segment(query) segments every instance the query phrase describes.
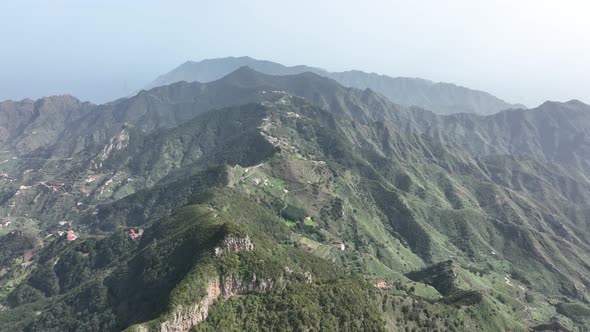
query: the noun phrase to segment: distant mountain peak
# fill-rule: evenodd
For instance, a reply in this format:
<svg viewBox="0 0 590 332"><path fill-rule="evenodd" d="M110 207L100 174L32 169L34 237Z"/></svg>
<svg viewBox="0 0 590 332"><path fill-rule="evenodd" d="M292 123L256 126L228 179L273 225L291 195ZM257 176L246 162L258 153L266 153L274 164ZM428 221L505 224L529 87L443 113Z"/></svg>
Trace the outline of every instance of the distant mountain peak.
<svg viewBox="0 0 590 332"><path fill-rule="evenodd" d="M265 77L268 76L255 70L248 66L242 66L237 69L231 72L225 76L219 79L218 81L233 84L238 84L244 86L254 86L259 85L263 82Z"/></svg>
<svg viewBox="0 0 590 332"><path fill-rule="evenodd" d="M263 74L255 70L249 66L242 66L237 69L226 76L232 76L230 75L236 76L240 76L245 75L243 76L250 75L259 75Z"/></svg>
<svg viewBox="0 0 590 332"><path fill-rule="evenodd" d="M39 98L39 99L34 103L40 105L44 104L61 103L81 103L81 101L77 98L71 95L67 94L63 95L59 95L47 96Z"/></svg>
<svg viewBox="0 0 590 332"><path fill-rule="evenodd" d="M573 99L571 100L566 102L566 104L578 106L589 107L589 105L577 99Z"/></svg>
<svg viewBox="0 0 590 332"><path fill-rule="evenodd" d="M207 59L197 62L188 61L168 73L162 75L147 86L149 88L164 85L183 80L189 82L196 81L204 83L217 80L245 66L263 74L279 76L301 74L307 72L333 79L344 86L357 88L362 90L369 88L385 96L395 103L403 105L416 106L430 110L440 114L465 113L492 114L506 109L517 108L526 108L522 105L508 103L486 92L474 90L451 83L435 82L421 78L393 77L375 73L368 73L358 70L352 70L341 72L329 72L323 69L301 65L289 67L271 61L259 60L246 56L211 59Z"/></svg>

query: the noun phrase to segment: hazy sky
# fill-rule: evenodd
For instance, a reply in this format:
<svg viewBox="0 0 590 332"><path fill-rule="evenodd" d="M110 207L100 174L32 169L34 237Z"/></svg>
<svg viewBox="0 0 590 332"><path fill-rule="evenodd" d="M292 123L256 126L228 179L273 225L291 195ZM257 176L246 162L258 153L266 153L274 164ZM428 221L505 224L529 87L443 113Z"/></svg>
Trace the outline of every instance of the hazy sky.
<svg viewBox="0 0 590 332"><path fill-rule="evenodd" d="M290 65L305 64L335 71L356 69L396 76L419 77L454 83L489 92L505 100L535 106L547 99L565 101L576 98L590 104L590 0L384 0L380 1L312 0L282 1L273 0L225 1L77 0L0 1L0 100L68 93L83 99L102 102L125 95L187 60L200 60L205 58L246 55Z"/></svg>

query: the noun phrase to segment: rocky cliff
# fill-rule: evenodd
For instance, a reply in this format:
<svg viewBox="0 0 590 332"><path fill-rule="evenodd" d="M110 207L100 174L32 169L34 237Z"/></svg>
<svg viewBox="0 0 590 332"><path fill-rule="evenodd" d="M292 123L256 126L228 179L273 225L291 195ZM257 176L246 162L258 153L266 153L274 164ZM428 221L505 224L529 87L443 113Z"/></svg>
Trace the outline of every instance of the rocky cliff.
<svg viewBox="0 0 590 332"><path fill-rule="evenodd" d="M214 251L216 256L229 252L234 253L242 251L250 251L254 250L254 246L249 237L249 236L242 237L238 237L233 235L228 235L223 241L219 247L215 247Z"/></svg>
<svg viewBox="0 0 590 332"><path fill-rule="evenodd" d="M207 288L207 293L204 298L187 309L180 306L173 311L172 317L161 324L160 329L161 332L180 332L189 331L191 327L195 326L205 320L208 316L209 308L220 295L227 299L233 296L242 294L263 292L273 288L274 283L273 279L259 279L255 277L251 280L246 282L238 278L232 277L223 279L219 277L209 281Z"/></svg>

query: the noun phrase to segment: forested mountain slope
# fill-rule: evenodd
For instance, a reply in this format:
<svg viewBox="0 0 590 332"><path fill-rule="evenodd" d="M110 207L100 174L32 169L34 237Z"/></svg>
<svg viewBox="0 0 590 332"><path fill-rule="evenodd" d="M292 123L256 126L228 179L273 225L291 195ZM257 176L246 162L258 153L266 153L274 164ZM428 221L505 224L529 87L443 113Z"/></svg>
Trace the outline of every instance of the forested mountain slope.
<svg viewBox="0 0 590 332"><path fill-rule="evenodd" d="M570 329L588 327L590 278L588 218L590 190L586 133L590 107L579 102L547 103L537 109L505 111L488 117L471 114L441 116L425 110L396 105L376 92L343 87L333 80L310 73L288 76L269 76L244 67L211 83L177 83L140 92L137 96L94 107L67 125L53 142L24 153L5 145L16 158L1 164L0 205L1 330L87 331L126 330L132 331L289 330L403 331L407 330L520 331L546 326Z"/></svg>

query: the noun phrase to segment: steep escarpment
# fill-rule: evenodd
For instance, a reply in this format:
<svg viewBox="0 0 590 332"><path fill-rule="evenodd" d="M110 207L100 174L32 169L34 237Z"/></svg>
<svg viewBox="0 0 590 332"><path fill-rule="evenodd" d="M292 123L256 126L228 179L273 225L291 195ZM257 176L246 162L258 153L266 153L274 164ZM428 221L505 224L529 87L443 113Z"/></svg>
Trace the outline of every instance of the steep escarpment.
<svg viewBox="0 0 590 332"><path fill-rule="evenodd" d="M232 277L224 278L219 277L208 282L207 289L205 297L193 305L186 309L179 307L171 314L172 318L160 324L160 331L165 332L180 332L188 331L193 327L199 324L207 319L211 305L220 297L227 299L237 295L263 292L269 290L273 287L273 279L259 280L254 280L247 282L241 280L237 280ZM141 327L136 328L141 329Z"/></svg>

